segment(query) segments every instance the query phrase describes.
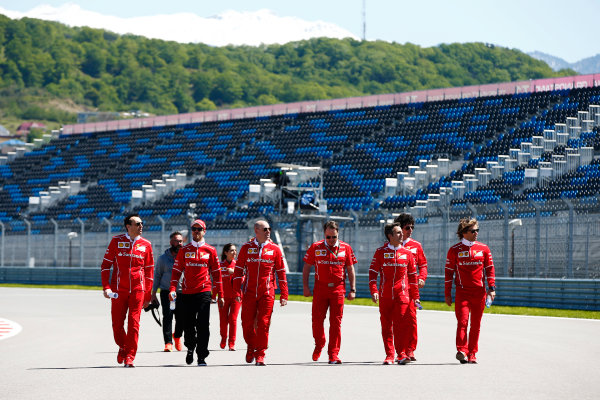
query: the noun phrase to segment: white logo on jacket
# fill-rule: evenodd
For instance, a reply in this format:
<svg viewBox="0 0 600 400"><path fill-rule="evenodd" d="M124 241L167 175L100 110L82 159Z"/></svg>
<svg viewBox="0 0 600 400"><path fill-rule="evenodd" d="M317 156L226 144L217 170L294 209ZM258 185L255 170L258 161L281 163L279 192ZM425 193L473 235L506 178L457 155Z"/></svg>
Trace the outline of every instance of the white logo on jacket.
<svg viewBox="0 0 600 400"><path fill-rule="evenodd" d="M315 256L320 257L328 255L326 254L328 253L324 250L316 250L315 252Z"/></svg>
<svg viewBox="0 0 600 400"><path fill-rule="evenodd" d="M118 248L130 248L130 243L128 242L118 242Z"/></svg>
<svg viewBox="0 0 600 400"><path fill-rule="evenodd" d="M141 246L137 246L136 249L137 251L144 252L146 251L146 246L144 245L139 245Z"/></svg>
<svg viewBox="0 0 600 400"><path fill-rule="evenodd" d="M263 255L272 255L274 254L274 250L270 249L272 250L265 249L263 252Z"/></svg>
<svg viewBox="0 0 600 400"><path fill-rule="evenodd" d="M195 252L186 252L185 255L186 260L188 258L195 258Z"/></svg>
<svg viewBox="0 0 600 400"><path fill-rule="evenodd" d="M394 253L384 253L384 259L392 259L396 256L395 255Z"/></svg>
<svg viewBox="0 0 600 400"><path fill-rule="evenodd" d="M469 251L458 252L458 257L464 258L469 257Z"/></svg>
<svg viewBox="0 0 600 400"><path fill-rule="evenodd" d="M249 248L248 250L248 254L258 254L258 249L254 248Z"/></svg>

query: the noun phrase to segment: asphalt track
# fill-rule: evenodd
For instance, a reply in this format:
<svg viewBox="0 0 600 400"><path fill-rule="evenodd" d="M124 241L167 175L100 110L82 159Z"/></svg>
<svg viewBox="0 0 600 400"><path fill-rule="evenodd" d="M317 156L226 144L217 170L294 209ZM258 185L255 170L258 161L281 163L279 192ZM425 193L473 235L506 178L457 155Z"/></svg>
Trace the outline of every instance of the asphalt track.
<svg viewBox="0 0 600 400"><path fill-rule="evenodd" d="M477 365L460 365L454 358L455 316L450 312L423 311L419 313L419 344L416 354L418 361L405 366L382 366L384 357L377 307L346 306L342 329L341 365L328 365L325 352L318 363L310 361L313 345L310 320L310 303L293 302L283 308L276 306L271 325L270 347L267 352L266 367L257 367L244 362L245 346L239 327L235 353L219 349L218 314L215 307L211 309L211 341L207 367L186 366L184 352L163 353L162 332L149 313L143 313L136 369L126 369L116 363L116 347L112 338L109 301L99 291L40 289L0 288L0 318L15 322L23 328L17 335L0 340L0 399L188 399L369 399L373 398L446 399L598 399L600 395L600 321L572 319L484 315Z"/></svg>

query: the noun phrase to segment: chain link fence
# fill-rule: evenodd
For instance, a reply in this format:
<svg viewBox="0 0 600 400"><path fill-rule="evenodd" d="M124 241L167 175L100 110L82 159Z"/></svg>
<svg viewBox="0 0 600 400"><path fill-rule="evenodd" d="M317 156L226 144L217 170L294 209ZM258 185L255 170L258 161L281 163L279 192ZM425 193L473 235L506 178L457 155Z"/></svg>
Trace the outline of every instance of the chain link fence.
<svg viewBox="0 0 600 400"><path fill-rule="evenodd" d="M557 216L522 218L520 225L513 220L480 221L479 240L489 246L493 254L497 275L501 277L530 278L600 279L600 214L579 215L568 211ZM91 224L86 221L64 224L57 222L44 230L32 223L16 229L11 224L1 223L2 233L0 237L0 266L59 267L98 268L111 237L124 231L121 220L105 221L99 224ZM282 245L290 271L297 272L302 270L304 253L312 242L323 239L322 218L315 216L311 219L270 219L274 228L273 239ZM457 222L441 218L430 218L427 224L417 224L412 237L423 244L431 275L443 275L446 255L448 248L459 241L456 235ZM374 251L386 241L383 234L383 223L378 227L357 227L353 221L341 221L340 239L352 245L358 259L357 272L367 274ZM163 253L169 245L169 234L174 231L181 231L186 235L188 228L186 221L179 220L173 223L146 218L144 236L152 242L155 257ZM240 246L254 235L250 223L248 229L218 230L207 230L206 241L220 252L224 244L231 242Z"/></svg>

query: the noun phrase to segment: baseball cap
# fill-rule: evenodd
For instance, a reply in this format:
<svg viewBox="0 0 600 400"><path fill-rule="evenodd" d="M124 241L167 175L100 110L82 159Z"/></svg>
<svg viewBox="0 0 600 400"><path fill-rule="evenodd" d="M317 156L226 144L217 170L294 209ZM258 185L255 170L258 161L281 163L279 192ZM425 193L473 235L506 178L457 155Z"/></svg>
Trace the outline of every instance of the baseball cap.
<svg viewBox="0 0 600 400"><path fill-rule="evenodd" d="M196 224L201 226L205 231L206 229L206 225L204 221L199 219L197 219L193 221L191 225L192 226L196 225Z"/></svg>

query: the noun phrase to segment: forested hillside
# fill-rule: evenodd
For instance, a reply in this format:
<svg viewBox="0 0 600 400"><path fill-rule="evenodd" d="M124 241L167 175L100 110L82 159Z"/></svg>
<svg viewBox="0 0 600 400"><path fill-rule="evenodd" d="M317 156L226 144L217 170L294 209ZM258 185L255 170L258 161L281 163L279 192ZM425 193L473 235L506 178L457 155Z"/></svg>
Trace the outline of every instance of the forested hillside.
<svg viewBox="0 0 600 400"><path fill-rule="evenodd" d="M74 111L83 109L105 111L143 110L155 114L168 114L213 109L384 93L540 78L576 74L571 70L554 72L548 65L517 50L487 46L481 43L447 44L426 48L410 44L329 39L323 38L285 44L256 47L212 47L200 44L182 44L86 28L72 28L56 23L32 19L13 20L0 15L0 124L15 120L40 120L70 123L75 121Z"/></svg>

